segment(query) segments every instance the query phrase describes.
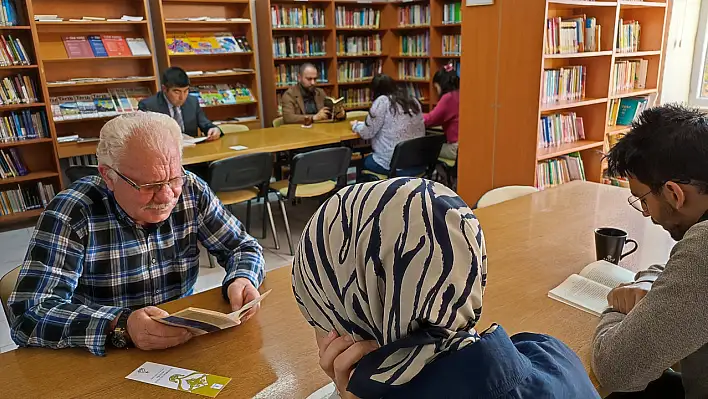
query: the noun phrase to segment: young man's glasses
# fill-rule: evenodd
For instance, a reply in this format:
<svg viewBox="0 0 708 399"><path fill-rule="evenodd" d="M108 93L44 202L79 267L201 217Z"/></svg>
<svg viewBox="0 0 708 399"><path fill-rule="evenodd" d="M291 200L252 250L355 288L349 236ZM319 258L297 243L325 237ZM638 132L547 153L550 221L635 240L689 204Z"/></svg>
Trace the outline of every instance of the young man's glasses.
<svg viewBox="0 0 708 399"><path fill-rule="evenodd" d="M186 174L186 173L183 167L181 170L182 175L175 177L164 182L152 183L144 184L140 185L134 182L134 181L127 177L117 170L113 168L109 168L112 170L123 180L131 186L142 194L156 194L161 190L163 186L168 186L172 190L176 189L183 186Z"/></svg>
<svg viewBox="0 0 708 399"><path fill-rule="evenodd" d="M648 209L645 198L646 197L652 192L650 191L645 194L639 197L633 196L633 195L628 198L628 202L632 207L640 212L645 213Z"/></svg>

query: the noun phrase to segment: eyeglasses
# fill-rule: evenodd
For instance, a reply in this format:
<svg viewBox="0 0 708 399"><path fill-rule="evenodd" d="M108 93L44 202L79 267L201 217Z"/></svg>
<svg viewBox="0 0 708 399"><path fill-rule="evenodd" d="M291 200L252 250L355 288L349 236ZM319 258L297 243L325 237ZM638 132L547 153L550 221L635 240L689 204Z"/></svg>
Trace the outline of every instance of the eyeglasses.
<svg viewBox="0 0 708 399"><path fill-rule="evenodd" d="M162 186L168 186L172 190L176 189L183 186L186 175L184 168L181 169L182 175L168 180L164 182L152 183L144 184L140 185L136 183L132 180L114 168L109 168L112 170L123 180L127 183L132 187L142 194L155 194L162 190Z"/></svg>
<svg viewBox="0 0 708 399"><path fill-rule="evenodd" d="M640 212L644 213L647 212L647 206L645 198L646 197L652 192L650 191L645 194L639 197L633 196L633 195L628 198L628 202L632 207Z"/></svg>

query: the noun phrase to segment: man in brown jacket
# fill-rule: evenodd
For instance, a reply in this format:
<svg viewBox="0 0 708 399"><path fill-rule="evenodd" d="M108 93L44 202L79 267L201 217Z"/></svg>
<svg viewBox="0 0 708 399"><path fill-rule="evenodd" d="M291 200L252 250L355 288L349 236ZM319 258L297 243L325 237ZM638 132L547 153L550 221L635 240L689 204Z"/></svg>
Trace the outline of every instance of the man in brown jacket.
<svg viewBox="0 0 708 399"><path fill-rule="evenodd" d="M316 82L318 74L317 68L312 63L305 63L300 67L298 84L289 88L283 95L281 100L284 123L289 124L304 124L309 116L314 121L320 121L330 119L332 110L325 106L326 93L320 88L316 87ZM346 119L346 113L343 109L339 109L335 115L335 120L342 120Z"/></svg>

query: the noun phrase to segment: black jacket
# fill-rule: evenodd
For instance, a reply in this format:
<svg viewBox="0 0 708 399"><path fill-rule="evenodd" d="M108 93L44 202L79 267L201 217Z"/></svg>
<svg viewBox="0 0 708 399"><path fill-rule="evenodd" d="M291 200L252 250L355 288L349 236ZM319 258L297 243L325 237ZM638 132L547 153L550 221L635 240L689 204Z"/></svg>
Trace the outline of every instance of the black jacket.
<svg viewBox="0 0 708 399"><path fill-rule="evenodd" d="M202 131L205 136L211 128L217 127L205 115L199 104L198 100L192 96L188 96L187 100L181 108L184 125L184 133L193 137L198 137L198 132L197 128ZM170 112L167 100L163 93L160 92L150 97L144 99L139 102L139 110L144 111L150 111L165 114L169 116Z"/></svg>

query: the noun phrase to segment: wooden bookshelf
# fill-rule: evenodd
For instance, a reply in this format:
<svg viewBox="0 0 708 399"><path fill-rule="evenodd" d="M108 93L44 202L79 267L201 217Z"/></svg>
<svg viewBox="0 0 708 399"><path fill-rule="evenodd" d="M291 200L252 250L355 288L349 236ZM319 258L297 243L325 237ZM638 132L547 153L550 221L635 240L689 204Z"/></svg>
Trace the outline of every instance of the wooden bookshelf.
<svg viewBox="0 0 708 399"><path fill-rule="evenodd" d="M193 85L242 84L248 87L256 101L206 107L202 107L206 115L211 121L224 120L236 117L256 116L256 120L241 123L252 129L261 128L263 123L259 105L259 72L256 68L256 54L252 52L207 54L168 54L166 40L171 34L182 33L208 33L229 32L236 37L245 36L250 46L255 47L253 21L253 14L248 0L149 0L155 39L157 59L161 71L174 66L182 68L187 71L215 71L236 68L250 69L254 72L239 72L191 76L190 80ZM170 21L175 18L194 18L196 17L226 18L227 21ZM249 21L228 21L232 18L243 18Z"/></svg>
<svg viewBox="0 0 708 399"><path fill-rule="evenodd" d="M626 133L627 126L607 126L612 99L658 94L663 62L663 51L670 0L649 2L562 0L496 0L492 6L463 7L463 30L469 38L484 37L484 40L467 40L462 58L464 69L461 92L460 126L474 126L470 132L461 131L459 153L459 192L466 201L473 204L489 189L508 185L535 185L538 162L579 151L587 179L594 182L603 182L602 154L607 135ZM596 18L602 29L599 51L573 54L544 54L546 18L584 15ZM576 101L542 104L543 70L580 65L587 69L585 98ZM545 115L574 112L583 119L585 139L551 148L539 148L540 118ZM613 86L615 62L645 58L648 62L646 88L616 93ZM640 21L641 33L638 51L631 53L619 53L615 47L619 26L619 19Z"/></svg>

